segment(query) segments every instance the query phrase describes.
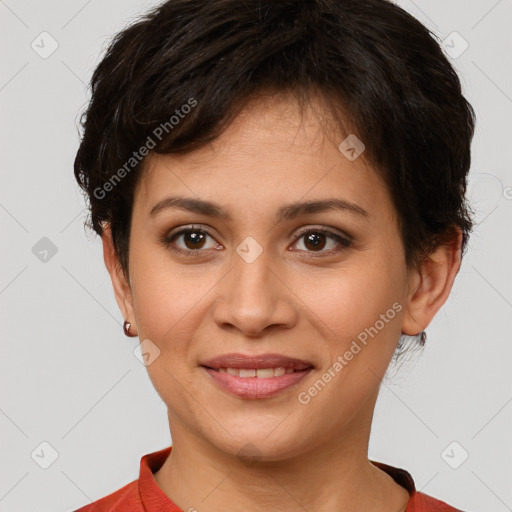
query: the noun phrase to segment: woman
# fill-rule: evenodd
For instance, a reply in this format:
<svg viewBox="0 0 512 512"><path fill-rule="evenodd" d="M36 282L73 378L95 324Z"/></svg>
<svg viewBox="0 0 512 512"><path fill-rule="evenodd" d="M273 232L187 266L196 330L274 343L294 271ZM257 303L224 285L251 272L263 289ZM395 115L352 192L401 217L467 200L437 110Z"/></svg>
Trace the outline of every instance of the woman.
<svg viewBox="0 0 512 512"><path fill-rule="evenodd" d="M83 122L83 137L75 162L75 176L89 198L92 227L102 237L105 261L128 336L138 336L150 379L167 406L172 446L141 457L140 478L80 511L233 511L280 510L408 512L457 509L415 490L413 478L404 470L367 459L369 435L380 382L404 335L418 336L418 343L425 343L425 329L449 296L472 226L465 196L475 112L462 95L458 77L430 32L409 14L387 0L317 0L301 1L169 0L117 35L92 77L92 98Z"/></svg>

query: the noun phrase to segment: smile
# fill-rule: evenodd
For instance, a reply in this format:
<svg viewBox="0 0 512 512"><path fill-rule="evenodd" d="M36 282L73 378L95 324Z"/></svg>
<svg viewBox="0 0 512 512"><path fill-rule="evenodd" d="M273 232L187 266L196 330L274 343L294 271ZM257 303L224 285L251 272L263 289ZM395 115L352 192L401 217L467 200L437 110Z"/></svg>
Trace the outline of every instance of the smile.
<svg viewBox="0 0 512 512"><path fill-rule="evenodd" d="M228 368L221 367L215 370L221 373L227 373L234 376L238 376L244 378L256 377L257 378L264 378L279 377L288 373L293 373L295 370L291 368L287 369L280 367L274 368L256 369Z"/></svg>
<svg viewBox="0 0 512 512"><path fill-rule="evenodd" d="M303 370L285 369L280 367L276 368L254 369L246 369L224 368L214 369L202 366L213 383L219 388L230 393L232 395L246 399L263 399L273 397L299 384L313 369L312 367Z"/></svg>

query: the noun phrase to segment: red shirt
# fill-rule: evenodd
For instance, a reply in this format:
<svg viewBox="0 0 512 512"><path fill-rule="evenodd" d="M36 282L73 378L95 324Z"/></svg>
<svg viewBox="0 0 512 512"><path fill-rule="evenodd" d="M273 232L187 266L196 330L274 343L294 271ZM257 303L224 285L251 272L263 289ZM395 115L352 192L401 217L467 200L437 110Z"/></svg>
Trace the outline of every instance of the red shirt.
<svg viewBox="0 0 512 512"><path fill-rule="evenodd" d="M162 465L171 452L172 446L146 455L141 458L139 478L129 483L115 492L79 509L73 512L184 512L172 502L157 484L153 475ZM371 462L391 476L395 481L409 492L410 496L406 512L462 512L437 499L416 491L414 482L411 476L407 471L378 462Z"/></svg>

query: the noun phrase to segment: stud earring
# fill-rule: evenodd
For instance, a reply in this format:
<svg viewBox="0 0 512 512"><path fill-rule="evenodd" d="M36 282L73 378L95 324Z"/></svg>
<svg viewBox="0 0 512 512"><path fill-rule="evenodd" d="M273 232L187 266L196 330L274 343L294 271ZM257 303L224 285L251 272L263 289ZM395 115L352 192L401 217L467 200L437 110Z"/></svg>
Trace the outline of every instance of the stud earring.
<svg viewBox="0 0 512 512"><path fill-rule="evenodd" d="M125 321L123 325L123 329L126 336L131 337L135 337L138 335L136 334L131 334L130 331L131 323L127 321Z"/></svg>

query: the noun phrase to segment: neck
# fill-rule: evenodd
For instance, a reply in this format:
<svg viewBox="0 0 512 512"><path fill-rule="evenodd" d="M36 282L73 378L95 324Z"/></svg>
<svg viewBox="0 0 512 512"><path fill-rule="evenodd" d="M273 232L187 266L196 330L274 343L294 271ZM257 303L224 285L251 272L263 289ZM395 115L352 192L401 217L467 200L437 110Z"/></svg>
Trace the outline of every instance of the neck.
<svg viewBox="0 0 512 512"><path fill-rule="evenodd" d="M361 428L361 417L353 422L357 428L349 428L345 431L309 444L307 450L279 460L268 460L264 457L244 460L226 450L220 450L205 439L185 429L183 424L170 420L173 440L171 453L159 471L155 473L155 480L166 495L184 511L207 510L211 512L225 511L228 502L230 511L256 512L262 509L272 509L288 512L306 510L352 512L363 510L379 512L400 512L405 511L410 494L388 475L369 462L367 454L373 406L365 428Z"/></svg>

